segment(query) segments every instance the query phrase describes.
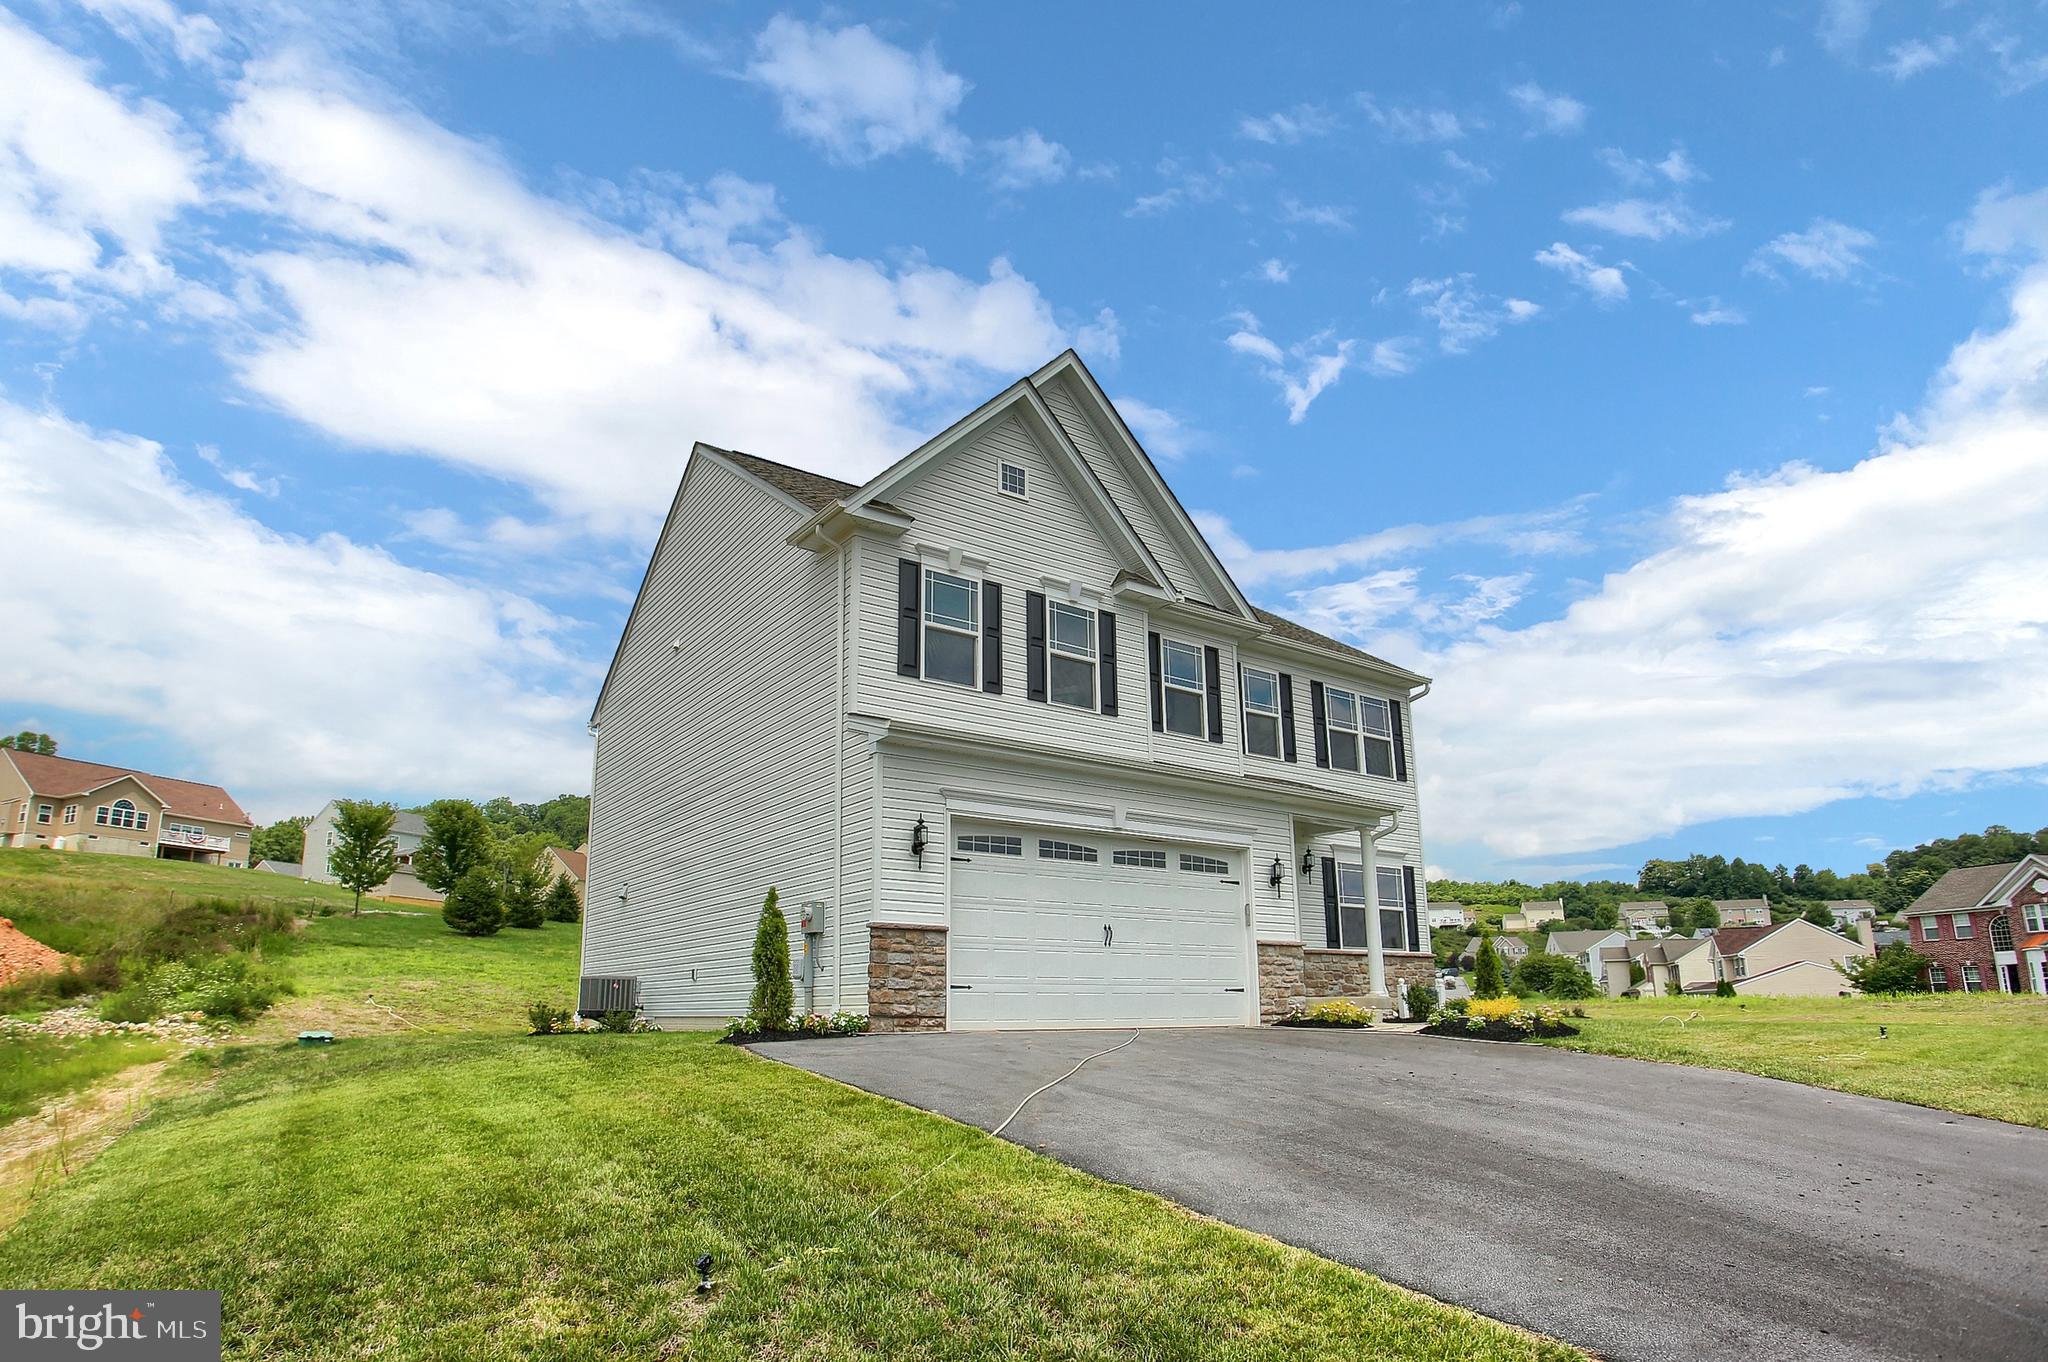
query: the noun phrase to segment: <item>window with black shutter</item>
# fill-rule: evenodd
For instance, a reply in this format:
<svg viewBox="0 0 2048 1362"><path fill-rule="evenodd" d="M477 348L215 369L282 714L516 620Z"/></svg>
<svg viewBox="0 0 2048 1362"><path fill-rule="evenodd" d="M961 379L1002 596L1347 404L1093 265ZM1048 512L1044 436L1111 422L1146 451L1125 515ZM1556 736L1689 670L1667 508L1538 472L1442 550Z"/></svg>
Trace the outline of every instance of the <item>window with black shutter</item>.
<svg viewBox="0 0 2048 1362"><path fill-rule="evenodd" d="M982 640L982 688L987 694L1002 694L1003 594L1000 584L984 581L982 585L984 618Z"/></svg>
<svg viewBox="0 0 2048 1362"><path fill-rule="evenodd" d="M1044 702L1047 698L1046 599L1042 592L1026 591L1026 605L1027 699Z"/></svg>
<svg viewBox="0 0 2048 1362"><path fill-rule="evenodd" d="M1207 734L1209 742L1221 744L1224 740L1220 652L1215 646L1204 647L1204 672L1206 687Z"/></svg>
<svg viewBox="0 0 2048 1362"><path fill-rule="evenodd" d="M1279 677L1280 709L1280 727L1284 760L1291 763L1297 762L1297 750L1294 729L1294 700L1292 676L1282 672Z"/></svg>
<svg viewBox="0 0 2048 1362"><path fill-rule="evenodd" d="M1318 680L1311 679L1311 706L1315 743L1315 760L1318 767L1328 768L1330 764L1330 754L1325 697L1323 684Z"/></svg>
<svg viewBox="0 0 2048 1362"><path fill-rule="evenodd" d="M1098 611L1100 666L1100 713L1113 717L1118 713L1117 678L1117 617L1112 611Z"/></svg>

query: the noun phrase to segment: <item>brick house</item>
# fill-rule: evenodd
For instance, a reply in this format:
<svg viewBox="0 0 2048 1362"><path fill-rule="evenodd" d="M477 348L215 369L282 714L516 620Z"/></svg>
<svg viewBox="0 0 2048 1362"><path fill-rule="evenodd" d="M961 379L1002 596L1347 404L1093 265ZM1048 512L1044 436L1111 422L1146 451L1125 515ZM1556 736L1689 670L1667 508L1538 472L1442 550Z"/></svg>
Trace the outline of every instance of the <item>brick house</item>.
<svg viewBox="0 0 2048 1362"><path fill-rule="evenodd" d="M253 820L220 786L144 773L133 769L11 750L0 750L0 845L186 860L237 867L247 866Z"/></svg>
<svg viewBox="0 0 2048 1362"><path fill-rule="evenodd" d="M2048 994L2048 857L2036 854L2014 863L1959 868L1947 872L1906 911L1912 948L1928 958L1927 979L1933 991L1991 991Z"/></svg>

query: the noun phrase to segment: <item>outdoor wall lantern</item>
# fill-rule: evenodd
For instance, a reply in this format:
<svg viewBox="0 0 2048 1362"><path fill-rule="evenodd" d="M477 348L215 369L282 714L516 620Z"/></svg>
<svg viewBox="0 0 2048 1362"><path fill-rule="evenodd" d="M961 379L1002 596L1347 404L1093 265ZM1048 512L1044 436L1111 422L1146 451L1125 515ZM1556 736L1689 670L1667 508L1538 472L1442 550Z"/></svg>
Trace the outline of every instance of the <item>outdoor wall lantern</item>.
<svg viewBox="0 0 2048 1362"><path fill-rule="evenodd" d="M921 870L922 858L928 848L928 827L921 816L912 830L910 848Z"/></svg>
<svg viewBox="0 0 2048 1362"><path fill-rule="evenodd" d="M1274 890L1277 896L1280 892L1284 879L1284 871L1281 859L1276 856L1270 869L1269 876L1269 883Z"/></svg>
<svg viewBox="0 0 2048 1362"><path fill-rule="evenodd" d="M1300 875L1305 878L1311 874L1313 869L1313 857L1312 848L1304 847L1300 869Z"/></svg>

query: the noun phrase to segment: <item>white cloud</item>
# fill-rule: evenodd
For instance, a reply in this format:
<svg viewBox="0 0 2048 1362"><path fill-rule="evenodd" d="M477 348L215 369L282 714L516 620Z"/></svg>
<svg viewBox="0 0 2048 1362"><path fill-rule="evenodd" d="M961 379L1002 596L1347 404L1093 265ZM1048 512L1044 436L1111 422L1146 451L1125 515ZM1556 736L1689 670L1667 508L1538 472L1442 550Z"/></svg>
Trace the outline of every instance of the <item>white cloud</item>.
<svg viewBox="0 0 2048 1362"><path fill-rule="evenodd" d="M1190 513L1229 571L1246 588L1296 581L1379 565L1391 558L1455 544L1487 545L1528 557L1581 553L1587 546L1580 529L1586 512L1583 498L1539 512L1482 516L1440 524L1413 523L1387 528L1334 544L1282 549L1256 549L1237 533L1228 518L1211 511L1197 510Z"/></svg>
<svg viewBox="0 0 2048 1362"><path fill-rule="evenodd" d="M1330 230L1347 232L1352 230L1351 216L1353 210L1349 207L1321 204L1305 204L1293 196L1284 196L1281 201L1279 217L1282 222L1292 225L1312 225Z"/></svg>
<svg viewBox="0 0 2048 1362"><path fill-rule="evenodd" d="M1465 136L1466 130L1462 120L1452 111L1439 108L1382 104L1368 93L1359 93L1355 101L1371 123L1389 140L1412 143L1445 142L1455 141Z"/></svg>
<svg viewBox="0 0 2048 1362"><path fill-rule="evenodd" d="M1396 377L1411 373L1415 367L1414 342L1410 337L1397 337L1378 340L1367 353L1364 366L1368 372L1380 377Z"/></svg>
<svg viewBox="0 0 2048 1362"><path fill-rule="evenodd" d="M1570 135L1582 131L1588 112L1587 107L1580 101L1568 95L1548 91L1531 80L1511 88L1508 93L1511 100L1530 122L1532 134Z"/></svg>
<svg viewBox="0 0 2048 1362"><path fill-rule="evenodd" d="M1288 264L1277 258L1269 258L1261 263L1253 275L1267 283L1282 284L1290 282L1291 269Z"/></svg>
<svg viewBox="0 0 2048 1362"><path fill-rule="evenodd" d="M1932 41L1911 39L1895 45L1890 49L1887 60L1877 68L1897 81L1903 81L1945 64L1954 58L1959 47L1952 37L1939 35Z"/></svg>
<svg viewBox="0 0 2048 1362"><path fill-rule="evenodd" d="M1620 268L1601 264L1563 242L1557 242L1534 255L1536 261L1558 271L1604 304L1627 299L1628 289Z"/></svg>
<svg viewBox="0 0 2048 1362"><path fill-rule="evenodd" d="M1817 34L1824 48L1834 55L1845 57L1854 53L1867 34L1876 0L1823 0Z"/></svg>
<svg viewBox="0 0 2048 1362"><path fill-rule="evenodd" d="M1337 339L1325 331L1284 350L1260 332L1258 320L1249 314L1239 315L1239 329L1226 339L1229 348L1256 361L1265 377L1279 389L1291 424L1301 424L1314 400L1337 381L1353 361L1357 341L1350 339Z"/></svg>
<svg viewBox="0 0 2048 1362"><path fill-rule="evenodd" d="M1113 309L1105 307L1100 309L1095 320L1076 329L1074 340L1075 348L1091 359L1112 364L1121 358L1122 324Z"/></svg>
<svg viewBox="0 0 2048 1362"><path fill-rule="evenodd" d="M61 706L169 735L206 758L191 774L224 782L266 818L308 809L339 793L511 792L533 799L587 784L589 753L580 725L598 676L563 654L563 624L531 600L405 566L383 552L332 534L311 540L277 533L178 478L156 443L83 426L0 399L0 499L9 507L14 603L0 660L0 692L29 705ZM73 591L80 564L101 580L149 584L149 590Z"/></svg>
<svg viewBox="0 0 2048 1362"><path fill-rule="evenodd" d="M1562 216L1565 221L1622 236L1641 239L1662 240L1668 237L1692 238L1718 233L1731 225L1728 220L1705 215L1692 208L1682 197L1676 196L1662 200L1630 198L1568 210Z"/></svg>
<svg viewBox="0 0 2048 1362"><path fill-rule="evenodd" d="M354 445L428 455L535 489L560 511L638 532L666 503L690 438L801 459L825 471L859 479L917 442L916 430L997 374L1027 372L1066 343L1043 296L1000 259L977 281L913 257L894 267L832 255L778 217L773 189L726 177L696 191L619 193L620 204L645 220L635 235L531 192L486 151L406 111L386 111L311 85L258 79L246 84L220 135L250 170L257 207L274 214L279 248L247 258L243 269L279 315L260 319L230 358L248 388L292 415Z"/></svg>
<svg viewBox="0 0 2048 1362"><path fill-rule="evenodd" d="M993 164L992 182L997 189L1018 190L1061 182L1070 173L1071 155L1060 143L1046 139L1034 129L1026 129L1023 133L990 142L986 148Z"/></svg>
<svg viewBox="0 0 2048 1362"><path fill-rule="evenodd" d="M196 447L199 457L221 477L224 482L238 489L271 498L277 497L281 489L280 481L275 477L262 477L248 469L227 463L216 446L203 444Z"/></svg>
<svg viewBox="0 0 2048 1362"><path fill-rule="evenodd" d="M1740 308L1724 304L1718 297L1711 297L1694 303L1681 304L1689 309L1689 320L1695 325L1704 327L1747 324L1747 316Z"/></svg>
<svg viewBox="0 0 2048 1362"><path fill-rule="evenodd" d="M1865 268L1864 254L1876 245L1876 239L1870 232L1826 218L1816 218L1806 230L1782 234L1758 249L1746 267L1746 271L1776 278L1780 264L1794 268L1816 279L1832 282L1844 281Z"/></svg>
<svg viewBox="0 0 2048 1362"><path fill-rule="evenodd" d="M219 23L207 15L183 13L168 0L77 0L81 7L94 14L127 41L141 45L145 40L159 37L168 40L177 58L188 63L209 64L218 59L226 40Z"/></svg>
<svg viewBox="0 0 2048 1362"><path fill-rule="evenodd" d="M1149 455L1169 461L1177 461L1184 457L1194 442L1194 434L1174 413L1152 404L1126 395L1113 399L1116 408Z"/></svg>
<svg viewBox="0 0 2048 1362"><path fill-rule="evenodd" d="M835 29L823 24L809 24L785 14L773 17L757 37L747 76L776 94L785 126L844 163L855 164L922 147L947 165L963 165L972 144L952 121L970 86L964 78L946 69L933 48L914 53L883 40L863 23Z"/></svg>
<svg viewBox="0 0 2048 1362"><path fill-rule="evenodd" d="M148 101L124 101L96 85L85 62L31 32L5 10L0 10L0 169L0 270L19 272L60 300L82 285L125 293L169 285L172 273L159 257L162 233L176 214L199 199L195 155L184 145L180 126L170 111Z"/></svg>
<svg viewBox="0 0 2048 1362"><path fill-rule="evenodd" d="M1608 147L1597 152L1598 159L1623 183L1637 187L1664 182L1681 186L1708 178L1681 147L1674 147L1661 159L1653 161L1631 155L1618 148Z"/></svg>
<svg viewBox="0 0 2048 1362"><path fill-rule="evenodd" d="M1474 285L1472 274L1462 274L1443 278L1411 280L1405 291L1422 315L1437 327L1440 349L1447 354L1463 354L1476 344L1496 336L1502 326L1530 320L1541 312L1539 305L1524 299L1493 299L1480 292Z"/></svg>
<svg viewBox="0 0 2048 1362"><path fill-rule="evenodd" d="M1248 139L1271 145L1292 145L1307 139L1328 135L1340 126L1335 116L1320 106L1304 103L1290 109L1261 116L1247 116L1240 119L1239 134Z"/></svg>

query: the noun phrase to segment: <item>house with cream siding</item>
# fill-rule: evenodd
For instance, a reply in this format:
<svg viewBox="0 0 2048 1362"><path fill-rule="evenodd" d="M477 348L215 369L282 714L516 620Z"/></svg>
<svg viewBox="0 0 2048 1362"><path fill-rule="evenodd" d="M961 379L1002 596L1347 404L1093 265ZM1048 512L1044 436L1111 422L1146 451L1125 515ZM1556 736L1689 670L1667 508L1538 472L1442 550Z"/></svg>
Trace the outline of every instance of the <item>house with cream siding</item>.
<svg viewBox="0 0 2048 1362"><path fill-rule="evenodd" d="M1610 987L1602 964L1602 950L1611 947L1624 949L1627 939L1622 932L1612 929L1591 929L1573 931L1551 932L1544 938L1543 952L1570 957L1578 961L1605 993L1616 994L1620 991Z"/></svg>
<svg viewBox="0 0 2048 1362"><path fill-rule="evenodd" d="M395 813L389 841L396 852L397 868L387 883L368 892L366 896L384 901L417 906L436 906L444 901L445 895L419 879L413 870L414 859L428 830L424 817L417 813L400 810ZM303 835L302 874L308 880L332 884L340 883L330 866L330 855L339 843L336 828L339 800L331 800L308 822Z"/></svg>
<svg viewBox="0 0 2048 1362"><path fill-rule="evenodd" d="M247 866L254 821L221 786L63 757L0 749L0 845L184 860L235 867Z"/></svg>
<svg viewBox="0 0 2048 1362"><path fill-rule="evenodd" d="M1505 931L1533 931L1549 923L1562 920L1566 914L1562 899L1545 901L1524 901L1518 911L1508 913L1503 916L1502 924Z"/></svg>
<svg viewBox="0 0 2048 1362"><path fill-rule="evenodd" d="M1712 900L1719 917L1719 925L1723 927L1743 927L1766 926L1771 924L1770 904L1767 898L1740 900Z"/></svg>
<svg viewBox="0 0 2048 1362"><path fill-rule="evenodd" d="M1394 1009L1404 982L1432 978L1412 723L1428 678L1251 604L1085 366L1071 351L1015 383L862 485L701 442L693 448L591 719L595 750L580 1006L629 998L661 1025L694 1025L744 1011L758 908L773 885L789 922L801 1009L867 1013L877 1029L1259 1024L1315 997L1350 997Z"/></svg>
<svg viewBox="0 0 2048 1362"><path fill-rule="evenodd" d="M1706 940L1712 945L1715 979L1688 986L1692 991L1713 992L1720 982L1728 982L1738 994L1768 996L1834 996L1855 991L1837 966L1871 955L1874 950L1867 941L1825 929L1801 917L1766 926L1722 927Z"/></svg>

